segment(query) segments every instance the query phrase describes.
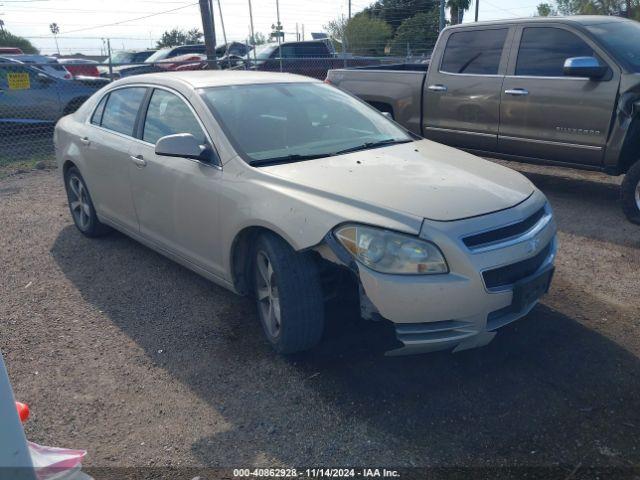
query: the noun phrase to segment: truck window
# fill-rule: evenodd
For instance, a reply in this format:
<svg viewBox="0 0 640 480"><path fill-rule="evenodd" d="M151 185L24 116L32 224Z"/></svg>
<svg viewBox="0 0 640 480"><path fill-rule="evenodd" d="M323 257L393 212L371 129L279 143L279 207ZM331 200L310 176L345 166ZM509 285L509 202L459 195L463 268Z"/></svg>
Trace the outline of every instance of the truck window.
<svg viewBox="0 0 640 480"><path fill-rule="evenodd" d="M488 75L494 75L498 73L502 53L508 30L508 28L502 29L476 30L458 32L451 34L446 45L441 66L441 71L447 73L458 73Z"/></svg>
<svg viewBox="0 0 640 480"><path fill-rule="evenodd" d="M560 77L564 76L563 69L566 58L595 55L593 49L576 35L566 30L552 27L533 27L524 29L519 48L515 74L522 76L539 76Z"/></svg>

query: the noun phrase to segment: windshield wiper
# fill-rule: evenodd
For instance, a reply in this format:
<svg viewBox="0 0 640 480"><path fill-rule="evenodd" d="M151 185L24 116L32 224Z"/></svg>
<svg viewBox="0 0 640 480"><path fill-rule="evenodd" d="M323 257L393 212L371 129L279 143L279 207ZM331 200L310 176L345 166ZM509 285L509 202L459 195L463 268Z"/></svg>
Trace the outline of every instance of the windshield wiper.
<svg viewBox="0 0 640 480"><path fill-rule="evenodd" d="M371 142L367 142L363 144L334 152L333 151L332 155L338 155L353 152L370 149L381 147L389 145L398 144L408 143L414 141L409 139L405 140L387 139Z"/></svg>
<svg viewBox="0 0 640 480"><path fill-rule="evenodd" d="M321 154L293 154L277 157L263 159L251 161L250 164L252 166L265 166L269 165L287 163L291 163L299 161L309 160L327 157L334 155L331 153L325 153Z"/></svg>

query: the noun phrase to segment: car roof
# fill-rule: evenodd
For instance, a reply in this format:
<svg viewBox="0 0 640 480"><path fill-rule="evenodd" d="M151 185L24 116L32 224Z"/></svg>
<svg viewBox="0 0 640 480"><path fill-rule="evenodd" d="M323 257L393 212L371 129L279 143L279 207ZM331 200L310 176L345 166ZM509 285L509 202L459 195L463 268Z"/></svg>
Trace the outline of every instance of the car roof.
<svg viewBox="0 0 640 480"><path fill-rule="evenodd" d="M463 29L476 26L511 25L516 24L539 23L549 23L570 24L589 25L618 22L626 22L633 21L625 18L611 16L593 15L577 15L573 16L559 16L537 17L529 17L477 22L460 24L448 27L447 29Z"/></svg>
<svg viewBox="0 0 640 480"><path fill-rule="evenodd" d="M202 70L198 71L177 71L145 74L132 76L116 81L117 85L144 83L171 86L177 85L188 86L195 89L208 87L255 84L315 82L319 84L319 80L309 77L285 73L244 71L229 71Z"/></svg>

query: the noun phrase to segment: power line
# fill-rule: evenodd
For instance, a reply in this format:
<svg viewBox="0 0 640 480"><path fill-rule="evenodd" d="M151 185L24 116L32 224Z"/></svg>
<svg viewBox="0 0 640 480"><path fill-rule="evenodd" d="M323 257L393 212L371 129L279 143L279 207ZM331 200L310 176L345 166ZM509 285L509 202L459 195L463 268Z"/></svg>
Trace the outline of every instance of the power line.
<svg viewBox="0 0 640 480"><path fill-rule="evenodd" d="M114 26L130 22L144 19L168 13L198 5L198 3L190 3L190 4L164 11L144 16L112 23L109 24L97 25L92 26L74 30L64 32L64 34L74 33L84 31L100 28Z"/></svg>

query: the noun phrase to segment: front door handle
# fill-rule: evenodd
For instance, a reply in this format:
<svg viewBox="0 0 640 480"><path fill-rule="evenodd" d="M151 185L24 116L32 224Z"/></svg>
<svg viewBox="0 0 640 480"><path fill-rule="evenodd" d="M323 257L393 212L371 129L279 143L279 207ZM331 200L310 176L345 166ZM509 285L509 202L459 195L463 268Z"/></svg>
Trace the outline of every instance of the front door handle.
<svg viewBox="0 0 640 480"><path fill-rule="evenodd" d="M523 88L516 88L512 89L506 89L504 93L509 95L518 96L525 96L529 94L528 90L527 90Z"/></svg>
<svg viewBox="0 0 640 480"><path fill-rule="evenodd" d="M130 156L131 161L138 167L140 168L145 167L147 163L144 159L142 155L132 156L134 155Z"/></svg>
<svg viewBox="0 0 640 480"><path fill-rule="evenodd" d="M441 92L445 92L447 91L447 87L445 85L439 84L432 84L434 85L429 85L428 88L430 91Z"/></svg>
<svg viewBox="0 0 640 480"><path fill-rule="evenodd" d="M80 140L81 143L86 146L90 145L91 142L90 141L88 137L82 137Z"/></svg>

